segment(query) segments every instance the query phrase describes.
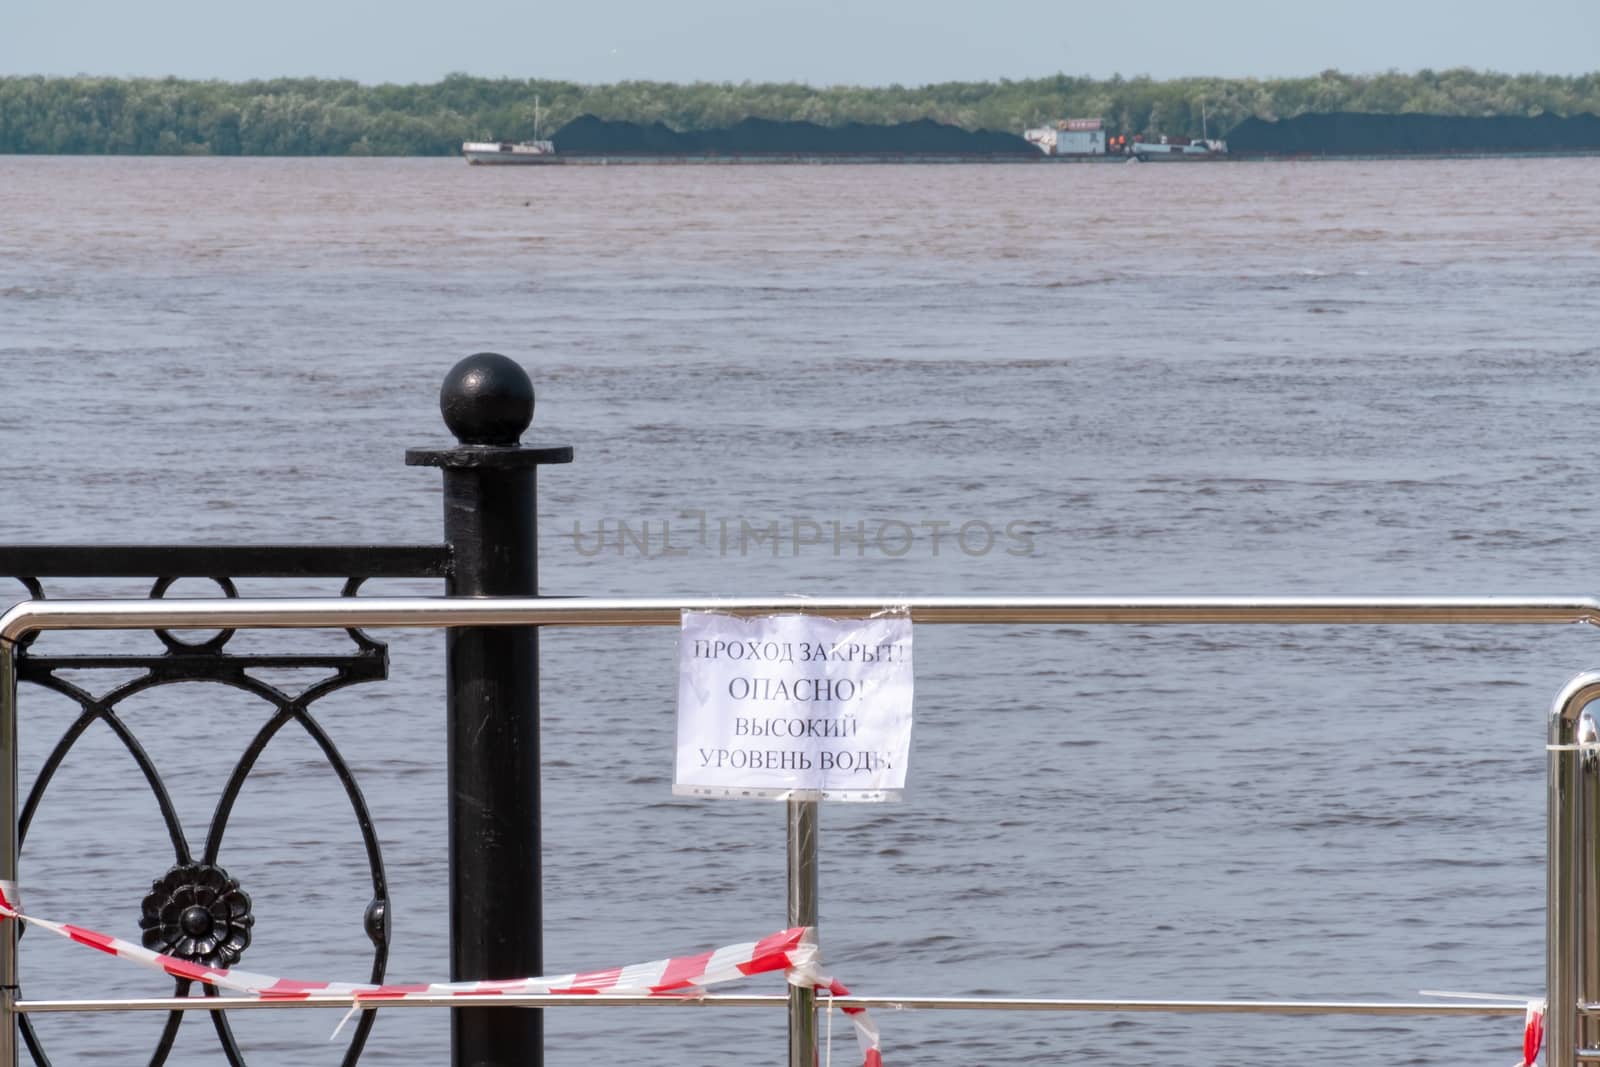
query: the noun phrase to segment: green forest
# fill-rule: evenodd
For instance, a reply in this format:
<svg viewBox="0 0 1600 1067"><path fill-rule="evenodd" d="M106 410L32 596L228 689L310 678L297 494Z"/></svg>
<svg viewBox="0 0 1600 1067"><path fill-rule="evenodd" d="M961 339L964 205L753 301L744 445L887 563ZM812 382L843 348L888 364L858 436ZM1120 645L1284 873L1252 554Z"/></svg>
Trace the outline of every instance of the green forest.
<svg viewBox="0 0 1600 1067"><path fill-rule="evenodd" d="M458 74L428 85L370 85L331 79L283 79L243 82L28 76L0 77L0 153L251 155L454 155L464 139L531 139L535 132L536 101L541 136L582 114L694 130L731 125L746 117L821 123L892 123L926 118L963 127L1014 132L1065 117L1101 117L1111 134L1220 136L1247 117L1288 118L1309 112L1350 111L1474 116L1600 113L1600 71L1575 77L1454 70L1356 75L1329 70L1311 77L1278 79L1071 77L879 87L813 87L801 84L624 82L601 85L534 79L487 79Z"/></svg>

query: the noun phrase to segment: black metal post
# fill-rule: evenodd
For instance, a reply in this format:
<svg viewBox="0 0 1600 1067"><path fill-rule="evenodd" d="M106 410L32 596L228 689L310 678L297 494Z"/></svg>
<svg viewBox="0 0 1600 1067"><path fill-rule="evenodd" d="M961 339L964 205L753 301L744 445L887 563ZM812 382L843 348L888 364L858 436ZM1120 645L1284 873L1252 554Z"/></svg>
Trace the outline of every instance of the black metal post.
<svg viewBox="0 0 1600 1067"><path fill-rule="evenodd" d="M538 639L535 628L462 627L447 631L448 792L451 980L520 978L543 973L542 920ZM536 466L572 461L571 447L523 448L519 438L531 423L534 405L533 385L521 367L500 354L480 353L461 361L447 375L439 395L444 419L460 445L444 450L409 449L405 462L443 468L445 537L454 557L446 591L453 596L528 596L537 595ZM452 1061L455 1067L539 1067L543 1064L542 1017L540 1010L452 1009Z"/></svg>

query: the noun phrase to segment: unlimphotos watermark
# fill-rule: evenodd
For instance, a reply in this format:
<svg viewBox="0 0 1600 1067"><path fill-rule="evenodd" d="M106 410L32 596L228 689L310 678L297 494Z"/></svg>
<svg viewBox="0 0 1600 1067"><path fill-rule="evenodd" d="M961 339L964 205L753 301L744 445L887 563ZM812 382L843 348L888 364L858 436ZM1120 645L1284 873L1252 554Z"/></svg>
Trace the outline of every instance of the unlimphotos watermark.
<svg viewBox="0 0 1600 1067"><path fill-rule="evenodd" d="M758 556L775 558L808 556L901 558L916 553L979 558L996 553L1019 557L1034 555L1037 522L1019 519L992 521L986 519L914 518L845 519L798 516L768 519L708 515L705 511L689 510L672 517L602 518L591 523L573 519L570 532L558 536L569 537L575 552L584 557L637 555L646 558L678 558L704 554L720 558Z"/></svg>

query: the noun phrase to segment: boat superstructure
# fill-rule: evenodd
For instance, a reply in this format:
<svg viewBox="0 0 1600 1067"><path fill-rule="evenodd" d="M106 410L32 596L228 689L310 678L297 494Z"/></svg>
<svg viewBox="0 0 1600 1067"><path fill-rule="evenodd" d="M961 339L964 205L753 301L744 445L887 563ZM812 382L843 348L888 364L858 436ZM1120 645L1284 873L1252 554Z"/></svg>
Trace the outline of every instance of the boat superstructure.
<svg viewBox="0 0 1600 1067"><path fill-rule="evenodd" d="M1054 126L1027 129L1022 136L1048 157L1107 157L1144 160L1188 158L1221 158L1227 154L1226 142L1214 139L1161 136L1150 140L1141 135L1108 137L1101 120L1093 118L1060 119Z"/></svg>
<svg viewBox="0 0 1600 1067"><path fill-rule="evenodd" d="M518 142L463 142L462 154L469 164L534 164L559 162L553 141L547 140Z"/></svg>

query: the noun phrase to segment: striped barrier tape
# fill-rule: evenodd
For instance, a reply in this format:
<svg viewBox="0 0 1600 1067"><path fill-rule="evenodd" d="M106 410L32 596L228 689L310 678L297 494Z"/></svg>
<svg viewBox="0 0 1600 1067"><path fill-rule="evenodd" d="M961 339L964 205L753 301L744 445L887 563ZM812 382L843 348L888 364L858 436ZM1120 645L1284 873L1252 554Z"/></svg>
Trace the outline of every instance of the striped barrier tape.
<svg viewBox="0 0 1600 1067"><path fill-rule="evenodd" d="M1546 998L1533 998L1493 993L1429 990L1419 990L1420 995L1430 997L1442 997L1454 1000L1475 1000L1497 1002L1524 1003L1525 1007L1522 1058L1514 1067L1535 1067L1545 1034L1545 1020L1548 1004Z"/></svg>
<svg viewBox="0 0 1600 1067"><path fill-rule="evenodd" d="M1525 1017L1523 1060L1519 1067L1534 1067L1543 1042L1546 1000L1530 1000L1527 1006Z"/></svg>
<svg viewBox="0 0 1600 1067"><path fill-rule="evenodd" d="M502 994L697 996L710 986L761 973L784 970L788 984L840 996L850 993L840 982L819 972L820 954L812 927L793 927L757 941L722 947L713 951L608 969L543 977L400 985L302 981L201 964L150 951L143 946L75 925L29 916L21 911L16 885L0 880L0 918L20 921L98 950L185 979L261 999L296 1000L322 995L349 996L353 1012L378 1005L372 1002L427 996L460 996ZM845 1007L863 1055L863 1067L882 1067L878 1028L862 1007Z"/></svg>
<svg viewBox="0 0 1600 1067"><path fill-rule="evenodd" d="M162 954L94 930L25 915L15 885L0 879L0 918L20 921L106 953L192 981L262 999L296 1000L321 995L349 996L352 1001L351 1015L378 1002L412 997L501 994L696 996L707 987L755 974L784 970L788 984L842 997L850 994L845 985L819 971L820 953L812 927L794 927L757 941L727 946L709 952L596 971L545 977L401 985L295 981L236 969L214 968ZM841 1007L853 1025L865 1067L882 1067L879 1031L864 1007ZM1546 1001L1535 999L1527 1001L1521 1067L1535 1067L1544 1037ZM1486 994L1446 993L1424 990L1422 994L1502 1000L1515 998Z"/></svg>

